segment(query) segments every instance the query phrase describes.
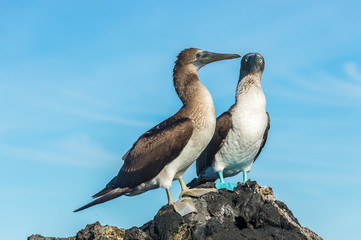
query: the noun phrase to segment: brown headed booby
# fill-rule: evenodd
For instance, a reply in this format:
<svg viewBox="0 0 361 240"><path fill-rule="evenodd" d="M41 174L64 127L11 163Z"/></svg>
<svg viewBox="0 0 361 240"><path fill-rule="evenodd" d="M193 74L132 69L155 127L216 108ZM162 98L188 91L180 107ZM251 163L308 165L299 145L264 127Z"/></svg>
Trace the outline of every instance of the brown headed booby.
<svg viewBox="0 0 361 240"><path fill-rule="evenodd" d="M216 128L215 133L211 141L204 151L196 161L197 172L198 178L191 181L188 185L191 188L208 181L214 181L220 178L220 182L216 184L217 188L226 188L233 191L237 184L225 184L223 177L231 177L243 171L243 182L247 181L247 174L251 169L252 165L259 155L266 142L270 125L270 119L269 115L266 111L266 100L261 87L261 79L265 64L264 59L259 53L250 53L242 57L240 75L236 93L236 102L229 110L225 112L217 118Z"/></svg>
<svg viewBox="0 0 361 240"><path fill-rule="evenodd" d="M182 108L174 115L151 129L139 137L132 147L123 157L124 163L117 176L112 179L103 190L93 196L96 199L88 204L74 211L76 212L85 209L94 205L105 202L123 195L131 196L140 194L149 190L161 187L166 189L169 204L174 204L170 190L173 180L179 180L182 188L182 194L192 195L193 189L189 190L186 186L182 177L187 168L196 160L207 145L214 134L216 122L215 111L212 98L206 87L199 81L198 74L198 70L205 65L212 62L227 59L231 59L241 57L236 54L219 54L193 48L189 48L184 50L179 54L174 66L173 78L175 89L183 104Z"/></svg>

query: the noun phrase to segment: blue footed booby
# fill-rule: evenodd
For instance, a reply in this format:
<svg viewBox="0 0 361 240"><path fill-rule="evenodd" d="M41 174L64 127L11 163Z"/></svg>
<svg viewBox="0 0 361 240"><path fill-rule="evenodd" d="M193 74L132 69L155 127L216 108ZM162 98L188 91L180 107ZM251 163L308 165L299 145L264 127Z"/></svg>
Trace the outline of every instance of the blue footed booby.
<svg viewBox="0 0 361 240"><path fill-rule="evenodd" d="M190 48L184 50L179 54L174 66L173 77L174 85L177 93L183 104L181 108L177 113L146 132L135 142L130 150L122 157L124 163L117 176L108 183L105 188L92 197L96 199L88 204L74 211L75 212L88 208L94 205L102 203L124 195L129 196L134 196L159 187L166 189L169 204L174 204L170 190L173 180L178 180L181 185L182 191L181 195L189 195L196 196L201 194L195 189L188 189L182 177L183 174L187 169L199 156L212 138L215 130L216 122L215 110L212 98L206 87L199 81L198 74L199 69L209 63L220 60L237 58L241 56L234 54L222 54L214 53L194 48Z"/></svg>
<svg viewBox="0 0 361 240"><path fill-rule="evenodd" d="M247 182L247 175L256 159L257 159L265 144L267 139L270 126L270 118L268 112L266 112L266 99L261 87L261 78L265 65L264 58L258 53L249 53L242 58L241 63L240 75L236 91L236 100L235 104L231 106L229 110L220 115L217 119L215 133L209 144L196 161L196 166L198 178L193 179L188 185L190 189L208 181L214 181L220 178L220 182L215 183L217 188L226 188L230 190L234 190L237 184L227 183L224 182L224 177L231 177L243 171L243 182Z"/></svg>

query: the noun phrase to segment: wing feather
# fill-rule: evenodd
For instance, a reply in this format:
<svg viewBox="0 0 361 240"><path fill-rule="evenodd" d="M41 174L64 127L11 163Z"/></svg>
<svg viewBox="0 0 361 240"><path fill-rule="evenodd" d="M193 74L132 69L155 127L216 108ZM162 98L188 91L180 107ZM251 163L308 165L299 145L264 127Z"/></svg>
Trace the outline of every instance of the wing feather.
<svg viewBox="0 0 361 240"><path fill-rule="evenodd" d="M270 128L270 117L268 112L266 112L267 114L268 120L268 124L266 128L263 136L263 140L261 144L260 148L253 161L254 163L260 154L262 150L266 143L268 137L268 133Z"/></svg>
<svg viewBox="0 0 361 240"><path fill-rule="evenodd" d="M132 188L140 184L148 181L155 177L165 166L177 157L178 157L188 142L194 130L194 125L193 121L187 118L175 119L170 118L145 133L134 143L132 147L124 156L124 163L118 174L111 185L115 187L123 188L127 187Z"/></svg>

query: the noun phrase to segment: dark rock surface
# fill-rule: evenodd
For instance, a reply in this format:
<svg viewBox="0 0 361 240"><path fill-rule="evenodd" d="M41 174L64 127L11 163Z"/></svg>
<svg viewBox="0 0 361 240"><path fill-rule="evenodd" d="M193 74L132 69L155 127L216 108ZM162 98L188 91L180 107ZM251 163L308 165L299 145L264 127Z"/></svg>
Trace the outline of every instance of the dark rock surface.
<svg viewBox="0 0 361 240"><path fill-rule="evenodd" d="M142 239L220 239L224 240L233 239L260 239L264 240L273 239L277 240L286 239L323 239L307 228L302 227L285 204L275 199L272 189L266 186L262 187L253 181L249 181L244 184L240 182L235 192L230 192L222 189L217 192L210 193L198 198L185 197L184 199L194 205L198 213L192 213L183 217L174 210L173 206L166 205L162 207L154 218L139 228L135 227L125 230L110 226L101 226L99 222L87 225L85 229L79 231L75 237L65 238L49 238L38 235L32 235L28 240L83 240L88 239L99 240ZM214 183L208 183L199 187L214 187Z"/></svg>

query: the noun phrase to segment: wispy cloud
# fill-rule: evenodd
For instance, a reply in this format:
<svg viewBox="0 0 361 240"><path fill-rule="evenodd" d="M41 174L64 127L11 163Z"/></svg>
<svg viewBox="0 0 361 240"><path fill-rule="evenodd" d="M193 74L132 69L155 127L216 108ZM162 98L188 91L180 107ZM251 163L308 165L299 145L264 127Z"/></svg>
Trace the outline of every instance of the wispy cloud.
<svg viewBox="0 0 361 240"><path fill-rule="evenodd" d="M96 111L92 109L86 109L84 108L67 105L58 102L52 101L45 101L47 102L38 103L40 104L44 107L49 109L58 111L75 116L84 118L96 121L103 122L113 123L128 126L149 127L153 124L151 122L136 120L123 117L115 116L105 113L101 113Z"/></svg>
<svg viewBox="0 0 361 240"><path fill-rule="evenodd" d="M343 65L343 68L346 74L352 79L357 81L361 83L361 72L358 68L356 63L354 62L348 62Z"/></svg>
<svg viewBox="0 0 361 240"><path fill-rule="evenodd" d="M268 91L276 96L281 96L298 101L307 102L311 102L317 105L317 104L337 106L361 106L359 102L361 95L361 72L357 67L355 63L347 63L343 65L345 77L339 77L329 71L323 70L324 71L317 70L311 71L306 74L295 73L291 71L287 70L278 73L283 79L287 80L287 85L282 81L277 84ZM277 78L274 74L272 77Z"/></svg>
<svg viewBox="0 0 361 240"><path fill-rule="evenodd" d="M76 90L74 89L62 89L61 92L64 96L71 99L80 101L88 105L90 105L101 108L110 108L111 106L111 104L107 102L106 101L84 93Z"/></svg>
<svg viewBox="0 0 361 240"><path fill-rule="evenodd" d="M103 167L111 165L112 162L120 161L121 157L103 149L99 144L93 141L87 135L73 135L67 137L58 139L45 143L42 148L37 147L12 145L8 144L0 143L0 151L3 159L18 159L30 161L35 161L56 164L95 167L103 166Z"/></svg>
<svg viewBox="0 0 361 240"><path fill-rule="evenodd" d="M12 109L12 111L19 112L18 116L21 116L24 109L27 111L31 110L34 116L38 115L45 119L49 119L49 122L58 122L58 119L51 119L48 113L55 113L66 114L100 122L113 123L128 126L148 127L152 126L152 122L144 121L116 115L120 110L115 108L111 104L106 101L78 91L59 88L54 89L54 87L41 89L41 91L37 89L26 89L26 87L20 86L16 86L17 95L19 96L16 100L23 109L19 108ZM13 101L5 96L1 97L5 100ZM4 86L9 88L11 86Z"/></svg>

